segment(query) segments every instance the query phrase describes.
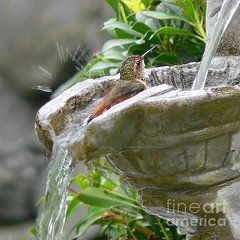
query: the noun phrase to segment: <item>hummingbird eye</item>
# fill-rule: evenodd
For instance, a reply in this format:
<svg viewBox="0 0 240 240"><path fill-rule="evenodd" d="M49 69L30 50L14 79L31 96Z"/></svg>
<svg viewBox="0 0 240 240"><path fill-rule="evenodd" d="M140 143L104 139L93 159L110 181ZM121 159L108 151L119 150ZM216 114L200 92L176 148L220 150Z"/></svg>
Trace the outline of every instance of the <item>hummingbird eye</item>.
<svg viewBox="0 0 240 240"><path fill-rule="evenodd" d="M138 61L140 60L136 61L136 65L139 66L140 66L140 61Z"/></svg>

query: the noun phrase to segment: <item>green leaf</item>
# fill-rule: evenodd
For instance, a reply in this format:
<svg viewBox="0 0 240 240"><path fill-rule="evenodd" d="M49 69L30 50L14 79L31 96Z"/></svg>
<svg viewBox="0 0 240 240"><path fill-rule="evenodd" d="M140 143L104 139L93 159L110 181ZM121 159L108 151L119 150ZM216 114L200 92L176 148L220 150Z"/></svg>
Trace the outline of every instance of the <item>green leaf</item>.
<svg viewBox="0 0 240 240"><path fill-rule="evenodd" d="M150 45L146 44L144 39L144 44L141 45L133 44L128 48L128 52L131 54L138 54L140 55L147 51L149 48L150 50Z"/></svg>
<svg viewBox="0 0 240 240"><path fill-rule="evenodd" d="M117 18L110 18L110 19L104 22L104 27L100 30L105 30L109 28L111 28L114 23L118 22L120 22L115 19ZM124 22L123 24L125 24Z"/></svg>
<svg viewBox="0 0 240 240"><path fill-rule="evenodd" d="M37 237L37 231L36 227L32 227L30 230L31 234L35 237Z"/></svg>
<svg viewBox="0 0 240 240"><path fill-rule="evenodd" d="M139 45L141 45L145 43L145 40L143 39L138 39L140 40L136 40L136 44Z"/></svg>
<svg viewBox="0 0 240 240"><path fill-rule="evenodd" d="M166 53L163 53L157 56L153 61L153 62L158 63L156 62L162 63L166 65L177 64L178 62L177 57L173 55L169 54L171 53L164 52Z"/></svg>
<svg viewBox="0 0 240 240"><path fill-rule="evenodd" d="M113 190L118 186L114 181L109 178L105 176L103 177L102 175L101 182L101 186L104 186L102 187L110 190Z"/></svg>
<svg viewBox="0 0 240 240"><path fill-rule="evenodd" d="M128 222L128 226L130 229L134 228L134 224L135 225L137 221L141 221L145 219L144 218L143 216L139 214L139 215L132 219Z"/></svg>
<svg viewBox="0 0 240 240"><path fill-rule="evenodd" d="M135 39L113 39L108 41L104 44L103 49L102 51L104 52L114 47L128 45L135 42Z"/></svg>
<svg viewBox="0 0 240 240"><path fill-rule="evenodd" d="M81 173L79 174L78 174L71 179L71 184L74 182L76 182L81 189L85 189L85 188L89 187L90 183L89 184L89 179L84 175Z"/></svg>
<svg viewBox="0 0 240 240"><path fill-rule="evenodd" d="M121 0L120 3L121 1L121 5L124 10L124 12L127 17L127 18L131 15L131 11L127 5L126 5L124 1Z"/></svg>
<svg viewBox="0 0 240 240"><path fill-rule="evenodd" d="M118 13L119 0L113 0L115 1L111 0L106 0L107 3L112 7L116 14Z"/></svg>
<svg viewBox="0 0 240 240"><path fill-rule="evenodd" d="M104 53L104 59L108 60L112 60L123 61L125 58L122 53L121 49L111 49L105 52Z"/></svg>
<svg viewBox="0 0 240 240"><path fill-rule="evenodd" d="M37 201L36 206L37 206L41 205L45 200L45 196L43 196Z"/></svg>
<svg viewBox="0 0 240 240"><path fill-rule="evenodd" d="M178 16L177 15L169 14L164 12L148 11L142 11L142 13L149 17L151 17L155 19L163 20L168 19L176 19L184 21L186 21L186 19Z"/></svg>
<svg viewBox="0 0 240 240"><path fill-rule="evenodd" d="M111 74L109 75L115 75L119 72L119 68L114 68L110 69L109 73Z"/></svg>
<svg viewBox="0 0 240 240"><path fill-rule="evenodd" d="M145 23L145 22L148 17L144 14L142 13L144 12L140 11L136 14L136 18L137 22L140 22Z"/></svg>
<svg viewBox="0 0 240 240"><path fill-rule="evenodd" d="M123 31L124 32L128 33L129 35L141 37L142 35L141 33L132 29L131 26L125 23L117 21L110 21L112 22L107 22L103 28L101 29L103 30L108 29L112 30L115 29L119 29Z"/></svg>
<svg viewBox="0 0 240 240"><path fill-rule="evenodd" d="M146 32L151 30L151 28L145 24L141 22L136 22L132 27L132 29L143 34L147 33Z"/></svg>
<svg viewBox="0 0 240 240"><path fill-rule="evenodd" d="M121 39L130 38L134 38L134 36L125 31L124 31L120 29L116 28L115 30L117 37L117 38Z"/></svg>
<svg viewBox="0 0 240 240"><path fill-rule="evenodd" d="M136 231L135 230L134 235L137 240L145 240L149 238L145 237L147 236L142 233L137 231ZM131 234L131 233L128 234L130 238ZM164 239L162 238L155 238L158 239Z"/></svg>
<svg viewBox="0 0 240 240"><path fill-rule="evenodd" d="M152 31L154 31L158 29L159 23L158 25L158 20L152 18L148 18L147 20L146 18L145 24L150 28L151 28Z"/></svg>
<svg viewBox="0 0 240 240"><path fill-rule="evenodd" d="M163 27L161 28L160 28L156 31L154 33L151 37L150 40L154 38L156 35L160 34L177 35L185 35L195 37L199 38L198 37L198 36L186 30L182 29L180 29L172 27Z"/></svg>
<svg viewBox="0 0 240 240"><path fill-rule="evenodd" d="M112 62L99 62L95 64L89 71L91 72L96 71L103 70L115 67L117 66L117 64Z"/></svg>
<svg viewBox="0 0 240 240"><path fill-rule="evenodd" d="M125 32L130 35L137 37L141 37L144 35L142 33L134 30L130 28L123 29L122 27L122 29L118 28L121 30L124 32Z"/></svg>
<svg viewBox="0 0 240 240"><path fill-rule="evenodd" d="M153 31L149 31L145 33L145 34L141 39L137 40L136 40L135 44L132 44L129 48L130 52L136 53L136 48L137 49L139 49L139 54L141 54L150 49L151 44L160 44L160 41L158 37L156 36L152 37L154 33ZM140 45L140 47L137 46ZM134 48L135 50L133 50ZM137 51L138 53L138 50Z"/></svg>
<svg viewBox="0 0 240 240"><path fill-rule="evenodd" d="M148 31L143 38L144 39L147 44L148 42L148 48L146 49L147 51L150 47L150 44L160 44L160 41L158 37L156 36L152 37L154 33L153 31Z"/></svg>
<svg viewBox="0 0 240 240"><path fill-rule="evenodd" d="M153 0L142 0L142 2L147 9L150 5L152 1L153 3Z"/></svg>
<svg viewBox="0 0 240 240"><path fill-rule="evenodd" d="M81 203L78 197L76 196L72 198L72 199L68 204L66 218L68 219L71 215L72 214L75 212L76 212L76 210L81 204Z"/></svg>
<svg viewBox="0 0 240 240"><path fill-rule="evenodd" d="M182 15L183 10L184 9L177 4L181 1L174 2L176 1L174 1L172 2L168 0L162 0L162 2L166 7L167 5L167 8L174 12L174 13L178 15ZM184 4L183 5L184 7Z"/></svg>
<svg viewBox="0 0 240 240"><path fill-rule="evenodd" d="M101 235L109 237L107 238L113 240L117 240L122 239L119 237L124 237L127 233L126 227L123 225L117 223L113 221L109 221L102 227L101 231Z"/></svg>
<svg viewBox="0 0 240 240"><path fill-rule="evenodd" d="M90 226L94 225L98 220L102 219L102 216L96 216L92 218L87 221L83 222L79 227L78 230L78 234L76 234L73 238L73 240L76 240L84 234Z"/></svg>
<svg viewBox="0 0 240 240"><path fill-rule="evenodd" d="M102 208L90 207L89 208L89 209L85 216L81 218L81 220L73 227L69 233L69 236L75 229L78 235L78 233L79 233L83 234L87 229L89 227L97 221L102 218L102 216L106 210Z"/></svg>
<svg viewBox="0 0 240 240"><path fill-rule="evenodd" d="M83 202L90 205L94 206L103 207L107 208L113 206L121 206L129 208L141 209L135 202L133 199L128 198L124 196L111 191L107 191L96 187L90 187L88 188L78 195L78 198Z"/></svg>
<svg viewBox="0 0 240 240"><path fill-rule="evenodd" d="M177 0L179 1L174 1L176 5L183 9L185 5L186 0ZM169 0L167 0L167 1L168 1Z"/></svg>
<svg viewBox="0 0 240 240"><path fill-rule="evenodd" d="M186 0L184 8L183 13L182 15L188 19L193 22L195 21L195 11L193 3L193 0Z"/></svg>

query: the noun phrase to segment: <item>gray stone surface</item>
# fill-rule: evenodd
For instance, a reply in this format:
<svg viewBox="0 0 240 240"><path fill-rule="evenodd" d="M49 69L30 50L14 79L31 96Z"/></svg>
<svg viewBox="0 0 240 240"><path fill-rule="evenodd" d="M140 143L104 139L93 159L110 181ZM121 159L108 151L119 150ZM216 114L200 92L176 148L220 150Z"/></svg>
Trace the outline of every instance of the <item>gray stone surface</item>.
<svg viewBox="0 0 240 240"><path fill-rule="evenodd" d="M51 86L62 81L66 81L68 77L66 74L70 65L76 65L76 63L72 63L71 57L66 53L69 51L74 54L79 44L82 51L87 49L95 51L101 48L106 38L106 33L99 31L102 27L104 20L113 15L113 13L109 7L101 1L89 0L75 0L68 2L61 0L48 1L48 0L35 1L21 0L23 1L13 0L12 1L4 0L0 2L0 13L1 17L0 24L0 72L15 88L19 88L23 93L30 94L36 93L30 88L40 85L44 85ZM57 46L57 41L59 46L64 51L64 57L60 58ZM53 76L50 79L39 67L40 66L47 70Z"/></svg>
<svg viewBox="0 0 240 240"><path fill-rule="evenodd" d="M15 221L31 218L36 213L35 204L40 194L42 186L41 187L44 166L46 166L44 162L44 154L34 134L33 128L34 130L33 121L34 121L32 109L28 103L15 93L13 92L0 75L0 222Z"/></svg>
<svg viewBox="0 0 240 240"><path fill-rule="evenodd" d="M240 233L240 218L239 214L240 204L239 198L240 200L240 182L238 181L218 191L216 201L225 205L226 211L226 216L227 218L233 233L235 239L239 239Z"/></svg>
<svg viewBox="0 0 240 240"><path fill-rule="evenodd" d="M172 90L166 84L151 88L104 113L90 123L84 132L83 151L85 158L92 160L105 154L133 187L140 188L149 187L175 189L190 189L211 186L225 182L232 178L240 177L238 169L240 156L231 154L240 150L231 143L240 126L240 113L239 109L240 99L240 89L236 89L213 88L213 90L191 92L187 91ZM189 167L199 161L199 154L203 155L201 164L198 169ZM199 148L195 148L200 144L204 146Z"/></svg>
<svg viewBox="0 0 240 240"><path fill-rule="evenodd" d="M239 114L240 94L239 89L217 87L207 91L183 92L173 89L170 85L174 87L189 89L197 71L198 63L191 63L184 65L146 70L147 82L151 88L124 102L115 106L91 122L86 129L81 126L93 107L109 88L114 85L118 76L91 80L77 84L48 103L38 111L36 122L36 128L39 137L47 150L51 152L52 142L57 139L65 142L76 161L84 159L91 159L107 154L111 162L121 173L129 184L141 189L143 204L148 212L170 219L177 224L180 218L191 220L193 216L198 220L203 217L205 213L202 209L198 214L184 213L169 215L162 201L172 198L189 207L192 202L202 206L206 203L215 204L218 192L222 187L223 182L229 186L232 184L231 180L239 177ZM218 58L213 61L208 80L208 85L217 86L225 84L232 85L238 85L240 80L239 69L239 56L230 58ZM233 239L233 229L230 222L237 218L228 219L225 228L203 226L198 224L194 227L186 225L180 225L197 239L206 239L211 236L215 239L221 235L223 240ZM225 213L214 213L205 217L217 219L226 218ZM229 200L229 204L235 204Z"/></svg>
<svg viewBox="0 0 240 240"><path fill-rule="evenodd" d="M228 56L232 55L239 56L240 54L240 8L239 6L237 10L234 15L234 16L225 32L223 37L218 48L217 53L218 56ZM208 0L207 2L206 23L206 27L208 39L211 36L212 30L216 21L217 21L218 15L224 0Z"/></svg>
<svg viewBox="0 0 240 240"><path fill-rule="evenodd" d="M65 130L69 129L69 125L79 130L80 125L89 114L100 98L102 98L109 89L116 83L118 76L111 76L98 79L90 79L77 84L46 104L44 107L39 110L36 120L36 129L38 132L39 137L46 149L51 153L52 143L54 138L64 133ZM156 86L160 84L167 84L177 88L185 89L189 89L196 75L199 64L197 63L191 63L183 65L170 67L163 67L152 69L146 69L145 73L149 87ZM240 81L240 57L231 57L229 58L215 58L212 62L207 81L207 85L211 86L228 84L231 85L238 85ZM76 149L76 159L81 159L77 152L77 147Z"/></svg>

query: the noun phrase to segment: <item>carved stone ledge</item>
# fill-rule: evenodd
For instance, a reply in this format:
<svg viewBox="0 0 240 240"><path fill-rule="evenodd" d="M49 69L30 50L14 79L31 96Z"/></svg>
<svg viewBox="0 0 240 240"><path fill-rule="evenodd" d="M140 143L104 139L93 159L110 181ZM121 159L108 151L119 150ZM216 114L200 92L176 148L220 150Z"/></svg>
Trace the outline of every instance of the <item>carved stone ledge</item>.
<svg viewBox="0 0 240 240"><path fill-rule="evenodd" d="M240 91L237 86L240 80L240 57L214 59L208 80L208 85L214 86L228 83L228 87L209 87L202 91L188 91L197 71L198 63L192 63L180 66L166 67L145 70L149 88L136 96L113 107L95 119L86 128L81 125L99 100L117 80L118 76L91 80L77 84L48 103L39 110L36 120L36 130L41 141L50 154L55 141L68 149L76 162L82 159L93 159L97 157L106 155L113 167L117 169L128 184L140 190L142 198L142 206L149 212L167 218L184 229L196 239L218 239L227 240L237 238L240 234L240 221L235 213L239 206L239 196L234 196L235 192L239 192L240 134ZM206 216L202 206L206 204L217 204L226 207L228 211L210 214ZM224 228L217 226L202 226L201 222L197 222L200 218L220 220L227 219ZM169 198L186 206L186 212L176 212L176 206L165 206ZM180 219L195 219L195 225L179 224ZM200 209L198 213L192 213L190 208L193 203L198 204ZM176 89L181 88L186 90Z"/></svg>
<svg viewBox="0 0 240 240"><path fill-rule="evenodd" d="M79 130L79 128L84 120L90 113L101 97L116 83L118 76L111 76L98 79L90 79L75 85L61 94L45 105L39 110L36 116L36 131L41 142L50 155L51 154L54 139L63 134L70 129L75 128ZM144 72L147 78L148 87L158 86L160 84L166 84L183 89L189 89L196 75L199 63L190 63L184 65L168 67L163 67L152 69L148 69ZM238 85L240 81L240 57L231 57L229 58L217 58L212 61L211 67L208 78L207 84L212 86L221 84ZM80 157L76 152L76 159ZM73 148L77 149L76 144L74 144Z"/></svg>

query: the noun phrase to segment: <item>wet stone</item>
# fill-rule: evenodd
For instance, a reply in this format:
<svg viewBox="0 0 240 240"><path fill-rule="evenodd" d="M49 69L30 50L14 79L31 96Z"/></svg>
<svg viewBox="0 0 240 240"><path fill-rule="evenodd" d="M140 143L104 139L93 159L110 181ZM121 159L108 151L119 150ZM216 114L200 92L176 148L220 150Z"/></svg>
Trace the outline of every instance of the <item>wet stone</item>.
<svg viewBox="0 0 240 240"><path fill-rule="evenodd" d="M240 80L240 65L239 56L226 59L222 58L215 59L212 64L212 68L208 81L211 86L203 91L187 91L193 80L199 63L193 63L185 65L146 70L148 89L133 97L113 107L95 119L85 128L80 126L91 112L93 108L111 87L116 83L118 76L90 80L77 84L51 101L38 112L36 128L40 139L51 154L51 142L57 138L62 138L70 152L74 161L90 160L107 155L113 167L117 169L129 185L139 189L157 190L160 194L154 197L151 207L143 202L143 207L148 208L150 212L173 219L182 217L174 214L169 217L161 206L162 191L166 191L170 194L175 193L185 197L179 198L188 205L193 201L202 203L207 200L201 194L208 195L208 201L214 203L216 199L217 192L216 187L232 183L233 179L237 180L240 176L239 168L240 136L239 132L240 122L240 90L236 85ZM203 232L208 230L183 228L190 232ZM224 83L227 87L212 87ZM176 87L183 86L184 90L176 89ZM192 191L199 191L196 196ZM216 66L218 70L212 70Z"/></svg>

